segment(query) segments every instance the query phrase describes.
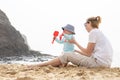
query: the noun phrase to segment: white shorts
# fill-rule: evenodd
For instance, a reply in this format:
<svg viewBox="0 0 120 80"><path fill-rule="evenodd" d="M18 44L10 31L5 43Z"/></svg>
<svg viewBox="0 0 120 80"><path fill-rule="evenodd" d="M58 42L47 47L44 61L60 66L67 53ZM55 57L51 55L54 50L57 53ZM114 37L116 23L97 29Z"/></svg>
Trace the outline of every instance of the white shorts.
<svg viewBox="0 0 120 80"><path fill-rule="evenodd" d="M58 57L60 59L61 63L64 63L62 64L70 62L76 65L86 67L102 67L100 66L106 67L104 65L100 65L96 60L94 57L88 57L74 52L70 53L64 53Z"/></svg>

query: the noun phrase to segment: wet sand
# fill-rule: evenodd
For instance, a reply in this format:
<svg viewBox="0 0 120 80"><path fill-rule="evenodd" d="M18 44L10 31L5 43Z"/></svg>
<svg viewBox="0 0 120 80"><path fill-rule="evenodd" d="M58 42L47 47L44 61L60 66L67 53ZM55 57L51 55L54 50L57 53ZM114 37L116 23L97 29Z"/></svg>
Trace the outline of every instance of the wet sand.
<svg viewBox="0 0 120 80"><path fill-rule="evenodd" d="M80 67L72 65L70 65L66 67L54 67L50 66L40 67L33 68L35 69L28 70L26 65L16 64L1 64L0 67L0 80L120 80L120 68L88 68Z"/></svg>

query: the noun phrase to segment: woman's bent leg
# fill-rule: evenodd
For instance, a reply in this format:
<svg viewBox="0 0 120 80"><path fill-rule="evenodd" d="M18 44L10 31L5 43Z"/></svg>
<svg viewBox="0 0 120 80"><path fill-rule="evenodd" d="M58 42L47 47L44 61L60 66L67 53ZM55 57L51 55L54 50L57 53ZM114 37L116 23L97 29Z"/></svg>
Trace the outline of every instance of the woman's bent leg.
<svg viewBox="0 0 120 80"><path fill-rule="evenodd" d="M94 58L85 56L80 54L74 53L68 53L64 54L60 56L59 57L60 60L62 64L64 64L70 62L74 64L79 66L90 67L97 67L98 65L95 60Z"/></svg>

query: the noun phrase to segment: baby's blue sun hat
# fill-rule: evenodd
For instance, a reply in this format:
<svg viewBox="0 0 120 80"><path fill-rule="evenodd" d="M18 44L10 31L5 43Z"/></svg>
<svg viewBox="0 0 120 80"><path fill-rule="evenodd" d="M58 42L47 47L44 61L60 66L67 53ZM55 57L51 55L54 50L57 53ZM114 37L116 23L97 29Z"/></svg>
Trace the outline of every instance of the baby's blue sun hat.
<svg viewBox="0 0 120 80"><path fill-rule="evenodd" d="M74 35L75 33L75 31L74 26L73 26L69 24L65 25L67 26L62 27L62 30L64 30L64 29L69 31L73 33Z"/></svg>

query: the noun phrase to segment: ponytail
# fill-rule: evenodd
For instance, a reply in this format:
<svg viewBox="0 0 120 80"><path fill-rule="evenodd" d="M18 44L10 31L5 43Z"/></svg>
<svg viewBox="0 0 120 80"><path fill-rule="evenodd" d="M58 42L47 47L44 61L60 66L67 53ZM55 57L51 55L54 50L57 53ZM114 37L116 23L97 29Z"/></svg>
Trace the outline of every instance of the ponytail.
<svg viewBox="0 0 120 80"><path fill-rule="evenodd" d="M94 28L98 28L100 23L101 23L101 17L99 16L95 17L91 17L87 19L87 22L91 22L91 26Z"/></svg>
<svg viewBox="0 0 120 80"><path fill-rule="evenodd" d="M98 23L101 23L101 17L99 16L97 16L96 19Z"/></svg>

